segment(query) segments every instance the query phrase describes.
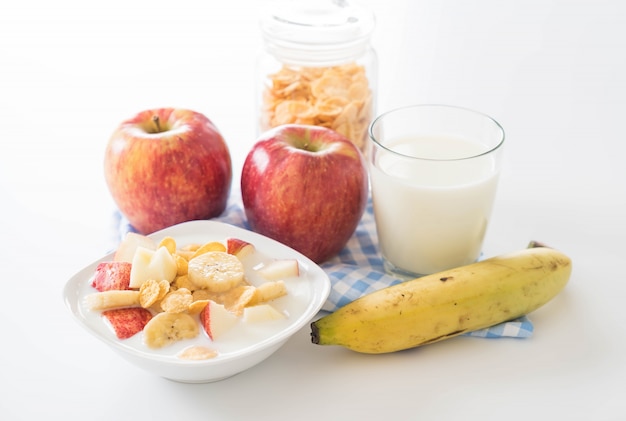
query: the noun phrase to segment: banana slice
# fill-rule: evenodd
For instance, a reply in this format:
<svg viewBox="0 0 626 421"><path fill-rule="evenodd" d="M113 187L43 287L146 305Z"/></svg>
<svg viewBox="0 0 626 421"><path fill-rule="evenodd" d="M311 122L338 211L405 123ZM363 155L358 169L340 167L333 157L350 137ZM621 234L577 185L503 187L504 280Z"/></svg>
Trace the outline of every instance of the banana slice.
<svg viewBox="0 0 626 421"><path fill-rule="evenodd" d="M84 299L87 306L90 310L104 310L123 307L139 306L140 303L139 298L139 291L131 290L109 290L107 291L99 292L86 295Z"/></svg>
<svg viewBox="0 0 626 421"><path fill-rule="evenodd" d="M255 289L253 297L247 305L252 306L271 301L280 297L287 295L287 290L284 281L280 280L276 281L269 281L260 285Z"/></svg>
<svg viewBox="0 0 626 421"><path fill-rule="evenodd" d="M199 333L198 323L193 317L186 313L164 313L156 314L145 326L143 332L144 341L147 346L151 348L161 348L180 340L195 338Z"/></svg>
<svg viewBox="0 0 626 421"><path fill-rule="evenodd" d="M200 255L190 260L188 264L188 276L192 283L199 287L208 289L213 292L224 292L236 286L244 280L244 268L242 263L236 256L220 251L211 251Z"/></svg>

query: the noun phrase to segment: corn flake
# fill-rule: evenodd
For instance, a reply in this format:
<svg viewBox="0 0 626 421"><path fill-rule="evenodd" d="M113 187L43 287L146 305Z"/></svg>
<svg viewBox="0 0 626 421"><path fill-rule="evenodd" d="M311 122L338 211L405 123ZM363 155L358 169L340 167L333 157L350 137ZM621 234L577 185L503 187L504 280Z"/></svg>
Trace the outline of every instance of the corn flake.
<svg viewBox="0 0 626 421"><path fill-rule="evenodd" d="M218 355L217 351L207 347L201 346L192 346L182 350L178 355L179 358L185 360L205 360L209 359L214 358Z"/></svg>
<svg viewBox="0 0 626 421"><path fill-rule="evenodd" d="M205 308L209 301L208 299L198 299L200 300L195 300L190 304L188 308L188 312L193 315L198 314Z"/></svg>
<svg viewBox="0 0 626 421"><path fill-rule="evenodd" d="M188 290L193 292L197 289L196 285L189 279L188 275L181 275L176 277L172 283L172 286L177 289L182 288L184 288Z"/></svg>
<svg viewBox="0 0 626 421"><path fill-rule="evenodd" d="M168 293L161 301L160 305L163 311L167 313L180 313L184 312L188 310L189 306L193 301L192 294L188 289L184 288L180 288L176 290Z"/></svg>
<svg viewBox="0 0 626 421"><path fill-rule="evenodd" d="M261 129L265 130L285 124L308 124L330 128L346 136L360 149L364 150L368 127L372 117L372 95L364 67L355 63L342 65L316 68L310 67L292 67L284 66L277 72L269 76L270 82L263 93L260 120Z"/></svg>
<svg viewBox="0 0 626 421"><path fill-rule="evenodd" d="M169 237L165 237L158 243L158 248L162 247L166 247L166 248L172 256L176 251L176 242L174 238L167 236Z"/></svg>
<svg viewBox="0 0 626 421"><path fill-rule="evenodd" d="M196 249L191 258L194 258L202 254L215 251L226 252L226 247L223 243L216 241L212 241L207 243L206 243Z"/></svg>
<svg viewBox="0 0 626 421"><path fill-rule="evenodd" d="M161 288L158 281L151 279L144 281L139 290L139 301L140 305L144 308L148 308L155 304L159 299Z"/></svg>

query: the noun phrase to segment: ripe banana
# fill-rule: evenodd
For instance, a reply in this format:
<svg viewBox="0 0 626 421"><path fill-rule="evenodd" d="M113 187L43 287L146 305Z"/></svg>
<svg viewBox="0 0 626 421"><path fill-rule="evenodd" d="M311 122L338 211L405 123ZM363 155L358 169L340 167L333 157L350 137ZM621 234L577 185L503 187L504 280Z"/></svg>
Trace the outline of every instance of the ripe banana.
<svg viewBox="0 0 626 421"><path fill-rule="evenodd" d="M87 306L90 310L105 310L117 308L138 306L140 303L139 298L140 296L139 291L131 290L109 290L105 291L93 293L86 295L84 299Z"/></svg>
<svg viewBox="0 0 626 421"><path fill-rule="evenodd" d="M195 338L199 333L199 329L197 321L190 315L186 313L171 313L163 312L156 315L146 324L143 330L144 342L149 348L161 348L180 340Z"/></svg>
<svg viewBox="0 0 626 421"><path fill-rule="evenodd" d="M244 279L244 267L241 261L235 256L222 251L209 251L192 258L188 263L188 276L192 283L199 287L208 289L213 292L224 292L240 284Z"/></svg>
<svg viewBox="0 0 626 421"><path fill-rule="evenodd" d="M472 331L484 328L525 315L544 305L559 293L568 282L572 268L571 259L563 253L533 242L526 249L488 259L472 264L415 279L368 294L311 323L312 343L323 345L339 345L358 352L375 354L392 352L411 348L439 341Z"/></svg>

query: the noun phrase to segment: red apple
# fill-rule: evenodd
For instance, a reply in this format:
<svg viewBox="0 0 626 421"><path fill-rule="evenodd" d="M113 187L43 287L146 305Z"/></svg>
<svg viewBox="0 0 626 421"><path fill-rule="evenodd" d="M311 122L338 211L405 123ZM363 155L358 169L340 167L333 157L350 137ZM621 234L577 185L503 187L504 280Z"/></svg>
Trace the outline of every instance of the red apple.
<svg viewBox="0 0 626 421"><path fill-rule="evenodd" d="M152 315L149 310L141 307L130 307L126 308L120 308L107 310L103 311L102 316L107 319L119 339L127 339L142 331L146 324L152 319Z"/></svg>
<svg viewBox="0 0 626 421"><path fill-rule="evenodd" d="M210 120L202 114L189 110L168 108L144 111L121 123L109 140L105 154L104 166L106 182L116 204L135 229L145 235L181 222L216 217L224 211L230 191L232 176L232 165L229 150L222 136Z"/></svg>
<svg viewBox="0 0 626 421"><path fill-rule="evenodd" d="M253 230L276 240L295 249L317 263L321 263L338 254L353 234L365 209L368 193L368 175L363 156L357 147L343 135L323 127L299 125L284 125L272 129L261 136L247 156L243 166L241 177L242 200L249 225Z"/></svg>
<svg viewBox="0 0 626 421"><path fill-rule="evenodd" d="M130 283L131 263L120 261L111 261L107 262L102 262L98 264L91 284L95 289L101 292L111 290L125 290L130 289Z"/></svg>
<svg viewBox="0 0 626 421"><path fill-rule="evenodd" d="M200 320L203 327L212 341L216 340L220 336L225 332L232 328L238 321L238 317L225 308L224 305L215 302L210 299L200 314Z"/></svg>
<svg viewBox="0 0 626 421"><path fill-rule="evenodd" d="M227 253L234 255L241 260L250 255L254 253L256 249L254 245L244 240L237 238L230 237L226 239L227 247Z"/></svg>

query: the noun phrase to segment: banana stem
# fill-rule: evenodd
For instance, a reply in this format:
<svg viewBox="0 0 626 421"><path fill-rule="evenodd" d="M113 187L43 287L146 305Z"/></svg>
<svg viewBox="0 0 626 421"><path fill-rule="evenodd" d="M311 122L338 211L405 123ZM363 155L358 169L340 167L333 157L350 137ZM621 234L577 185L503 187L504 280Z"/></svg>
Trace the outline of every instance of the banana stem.
<svg viewBox="0 0 626 421"><path fill-rule="evenodd" d="M528 248L537 248L541 247L550 248L549 246L544 243L537 241L534 240L530 241L527 247Z"/></svg>

